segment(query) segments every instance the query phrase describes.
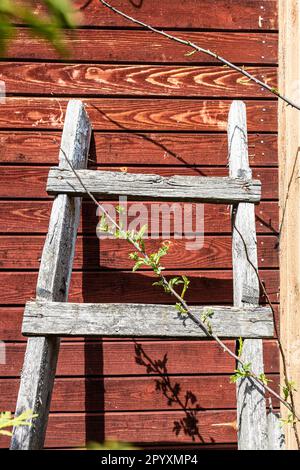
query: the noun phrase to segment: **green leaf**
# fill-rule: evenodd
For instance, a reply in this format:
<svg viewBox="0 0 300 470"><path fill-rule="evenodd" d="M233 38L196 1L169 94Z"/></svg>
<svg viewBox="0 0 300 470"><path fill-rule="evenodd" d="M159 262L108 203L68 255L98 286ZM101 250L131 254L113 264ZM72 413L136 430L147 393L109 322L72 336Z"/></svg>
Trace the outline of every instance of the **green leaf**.
<svg viewBox="0 0 300 470"><path fill-rule="evenodd" d="M3 435L11 437L12 436L12 432L1 430L0 431L0 435Z"/></svg>
<svg viewBox="0 0 300 470"><path fill-rule="evenodd" d="M191 51L184 54L187 58L188 57L191 56L197 52L197 50L195 49Z"/></svg>
<svg viewBox="0 0 300 470"><path fill-rule="evenodd" d="M272 381L271 379L267 379L266 375L263 373L262 373L258 375L258 378L261 380L264 385L268 385L269 382L273 382Z"/></svg>
<svg viewBox="0 0 300 470"><path fill-rule="evenodd" d="M294 417L293 413L288 413L287 418L285 419L281 418L280 421L283 425L290 425L296 423L296 421Z"/></svg>
<svg viewBox="0 0 300 470"><path fill-rule="evenodd" d="M75 17L76 19L75 11L72 4L69 0L44 0L44 2L47 6L49 11L55 19L62 27L71 29L76 26L76 22Z"/></svg>
<svg viewBox="0 0 300 470"><path fill-rule="evenodd" d="M214 314L214 312L212 308L205 308L201 316L201 320L202 322L206 327L210 335L211 334L213 333L212 328L212 326L209 320Z"/></svg>
<svg viewBox="0 0 300 470"><path fill-rule="evenodd" d="M290 393L298 390L295 388L295 384L296 385L294 381L286 381L285 385L283 387L283 392L285 400L287 400L290 395Z"/></svg>
<svg viewBox="0 0 300 470"><path fill-rule="evenodd" d="M152 286L166 287L164 285L164 283L161 279L160 281L156 281L152 283Z"/></svg>
<svg viewBox="0 0 300 470"><path fill-rule="evenodd" d="M145 253L145 244L143 240L142 239L139 241L139 245L143 253L144 251Z"/></svg>
<svg viewBox="0 0 300 470"><path fill-rule="evenodd" d="M129 259L136 261L139 259L139 255L138 252L131 252L133 253L129 253Z"/></svg>
<svg viewBox="0 0 300 470"><path fill-rule="evenodd" d="M177 276L173 278L171 278L168 282L169 288L172 288L177 285L182 284L185 282L179 277Z"/></svg>
<svg viewBox="0 0 300 470"><path fill-rule="evenodd" d="M190 283L189 279L184 275L182 275L183 282L184 284L181 294L181 298L183 299L188 288Z"/></svg>
<svg viewBox="0 0 300 470"><path fill-rule="evenodd" d="M144 260L139 260L139 262L138 260L134 266L133 265L132 271L134 272L138 270L141 266L145 265L145 264Z"/></svg>
<svg viewBox="0 0 300 470"><path fill-rule="evenodd" d="M143 225L145 226L142 226L137 234L137 239L139 239L143 238L144 235L147 229L147 224Z"/></svg>
<svg viewBox="0 0 300 470"><path fill-rule="evenodd" d="M272 86L271 91L272 93L278 96L279 94L279 90L277 88L273 87Z"/></svg>
<svg viewBox="0 0 300 470"><path fill-rule="evenodd" d="M246 364L242 364L238 369L235 369L235 374L233 374L230 378L230 382L232 383L236 383L238 379L249 377L252 375L251 368L252 367L251 363L244 363Z"/></svg>
<svg viewBox="0 0 300 470"><path fill-rule="evenodd" d="M31 421L28 421L38 416L37 414L33 414L31 410L29 410L24 412L17 416L13 417L12 416L10 412L4 412L0 413L0 434L9 435L7 430L3 431L4 428L12 427L17 426L31 426Z"/></svg>
<svg viewBox="0 0 300 470"><path fill-rule="evenodd" d="M22 5L17 5L9 0L1 0L0 7L0 43L1 53L3 53L8 42L12 37L16 29L16 23L22 23L29 27L29 31L33 34L47 40L61 55L65 56L69 53L64 42L64 29L72 29L76 27L76 20L78 14L72 4L69 0L42 0L45 6L47 11L46 15L40 13L36 14L32 13L32 8Z"/></svg>
<svg viewBox="0 0 300 470"><path fill-rule="evenodd" d="M107 233L105 232L109 232L109 226L106 219L106 215L104 214L102 214L100 221L97 226L96 232L97 231Z"/></svg>
<svg viewBox="0 0 300 470"><path fill-rule="evenodd" d="M238 351L237 353L238 357L241 357L243 348L243 341L242 337L239 337L238 342Z"/></svg>
<svg viewBox="0 0 300 470"><path fill-rule="evenodd" d="M1 13L1 6L0 9L0 54L3 55L6 49L8 41L12 39L14 37L16 30L8 20L7 16L5 14Z"/></svg>
<svg viewBox="0 0 300 470"><path fill-rule="evenodd" d="M89 450L134 450L139 449L128 443L123 442L113 441L108 440L101 443L91 441L86 444L86 449Z"/></svg>
<svg viewBox="0 0 300 470"><path fill-rule="evenodd" d="M124 213L125 209L124 206L119 205L115 208L117 212L117 213L121 214Z"/></svg>
<svg viewBox="0 0 300 470"><path fill-rule="evenodd" d="M230 376L230 383L236 383L239 378L238 374L236 373Z"/></svg>
<svg viewBox="0 0 300 470"><path fill-rule="evenodd" d="M175 304L175 307L177 311L181 314L185 314L189 313L187 311L180 302L179 302Z"/></svg>

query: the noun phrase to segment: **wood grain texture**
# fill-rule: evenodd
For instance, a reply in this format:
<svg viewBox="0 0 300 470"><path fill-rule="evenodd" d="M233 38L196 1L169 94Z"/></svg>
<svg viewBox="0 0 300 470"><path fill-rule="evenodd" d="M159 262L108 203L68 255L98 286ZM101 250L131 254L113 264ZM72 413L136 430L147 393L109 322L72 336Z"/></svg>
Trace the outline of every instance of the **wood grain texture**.
<svg viewBox="0 0 300 470"><path fill-rule="evenodd" d="M190 431L186 435L182 430L177 435L174 428L176 424L186 417L186 412L182 411L151 412L133 412L129 413L113 412L103 414L63 413L50 415L45 447L65 447L67 442L69 447L84 446L87 440L101 441L104 437L109 440L116 440L128 442L145 443L162 442L166 444L175 444L188 443L192 444L211 443L236 443L236 431L228 426L216 426L216 424L232 422L236 416L234 411L225 411L198 411L197 416L198 421L196 430L189 427ZM7 446L8 439L1 437L0 444L1 448ZM192 434L196 431L196 435L193 442Z"/></svg>
<svg viewBox="0 0 300 470"><path fill-rule="evenodd" d="M47 198L46 186L49 168L45 167L27 166L2 166L0 174L0 198L16 199L21 198ZM122 167L114 168L114 171L142 174L146 172L167 177L178 175L183 176L196 176L219 177L228 176L228 171L226 168L198 167L157 167L150 166L146 167L133 166L135 167ZM278 172L276 168L253 168L253 178L261 181L262 185L262 200L276 200L278 197ZM103 166L100 170L110 171L111 167Z"/></svg>
<svg viewBox="0 0 300 470"><path fill-rule="evenodd" d="M200 7L197 0L186 0L179 2L174 9L174 0L165 0L160 4L155 4L155 10L150 2L145 1L143 2L129 2L126 0L117 0L112 4L130 15L158 27L167 28L221 29L253 29L276 30L277 26L277 17L276 0L241 0L237 3L226 0L214 0L214 8L211 7L211 0L201 0ZM84 4L81 0L75 0L75 6L81 9L82 16L80 23L83 26L114 27L127 27L136 28L135 23L130 23L121 17L115 14L108 9L100 5L98 0L93 0ZM38 1L33 9L34 13L39 14L43 9ZM259 16L262 16L263 20L259 22Z"/></svg>
<svg viewBox="0 0 300 470"><path fill-rule="evenodd" d="M99 341L72 341L62 341L57 368L57 377L64 376L68 377L77 376L118 376L145 375L145 367L136 361L136 345L141 345L145 354L153 360L163 360L165 355L167 358L167 373L180 375L185 374L231 374L235 367L235 361L230 357L226 356L216 343L207 340L171 341L135 339L128 340L114 339ZM18 377L22 366L25 348L24 343L7 343L7 362L0 365L1 377ZM266 373L278 373L279 365L278 347L275 340L264 340L264 347L265 369ZM225 340L225 344L235 351L235 341ZM199 357L205 357L205 361L199 361Z"/></svg>
<svg viewBox="0 0 300 470"><path fill-rule="evenodd" d="M105 412L114 411L171 410L182 409L180 401L184 400L187 392L191 391L197 400L194 404L190 404L192 409L196 409L197 403L201 409L234 409L236 405L235 386L231 384L228 375L210 376L194 376L170 375L166 374L161 376L131 377L111 377L99 378L95 377L79 378L56 378L54 388L51 408L52 412L96 412L100 410ZM18 379L9 378L0 382L0 403L1 409L13 409L18 387ZM274 374L269 376L273 387L278 389L279 376ZM157 383L162 381L167 384L166 394L157 388ZM168 401L168 396L176 398L171 405ZM180 388L176 394L177 383ZM276 408L278 404L276 399Z"/></svg>
<svg viewBox="0 0 300 470"><path fill-rule="evenodd" d="M42 336L47 335L70 336L96 336L149 337L153 336L162 337L207 337L195 322L183 315L178 315L173 306L142 304L98 304L84 303L80 304L55 302L43 302L38 300L34 302L27 302L24 313L22 332L25 336ZM221 337L237 338L242 337L272 337L274 332L272 313L270 307L251 308L246 310L230 307L207 306L203 307L190 307L195 316L199 318L208 310L212 312L211 325L214 332Z"/></svg>
<svg viewBox="0 0 300 470"><path fill-rule="evenodd" d="M253 206L246 203L242 203L233 208L232 217L233 232L232 237L232 252L234 295L234 305L238 307L247 306L257 306L259 302L260 286L257 272L258 266L257 240L255 226L255 215ZM266 412L265 390L263 386L248 378L242 378L237 381L237 412L238 434L238 450L268 450L268 426ZM246 105L241 101L234 101L231 106L228 121L229 172L231 177L237 177L243 175L243 177L250 180L252 176L248 158L247 125ZM250 339L244 341L241 355L241 359L244 364L251 364L251 370L258 375L264 373L263 351L262 340L254 340Z"/></svg>
<svg viewBox="0 0 300 470"><path fill-rule="evenodd" d="M9 62L1 64L0 79L6 83L6 92L16 94L35 94L48 95L53 94L76 95L115 95L165 96L230 97L269 97L268 93L263 89L237 72L227 68L216 66L195 66L123 65L87 64L34 63ZM258 79L262 80L272 87L277 87L277 72L275 68L259 67L247 67L247 71Z"/></svg>
<svg viewBox="0 0 300 470"><path fill-rule="evenodd" d="M28 340L22 373L16 409L18 415L27 410L31 410L37 416L30 427L24 426L14 428L11 443L11 450L27 450L42 449L44 442L52 391L59 349L59 338L36 337ZM71 199L67 196L58 196L54 200L49 223L49 228L43 250L36 289L37 299L43 299L61 301L67 301L72 268L81 203L81 198ZM70 166L65 157L66 154L76 170L87 166L87 157L91 134L91 127L83 105L80 101L72 100L68 106L65 124L61 142L61 149L59 155L59 164L63 167Z"/></svg>
<svg viewBox="0 0 300 470"><path fill-rule="evenodd" d="M231 236L205 236L202 244L201 234L196 235L192 239L172 239L168 254L164 259L164 266L168 269L209 269L225 268L230 269L232 265L231 252ZM100 268L120 270L125 269L132 269L134 263L128 257L133 250L131 245L125 239L103 239L99 240L96 235L88 237L78 237L74 261L74 268L78 269L87 268L91 269ZM0 236L0 267L6 269L37 269L40 264L40 259L44 240L44 236ZM259 266L263 268L278 268L278 241L276 236L258 236L258 246ZM151 239L145 240L147 252L156 252L165 238Z"/></svg>
<svg viewBox="0 0 300 470"><path fill-rule="evenodd" d="M285 450L285 439L284 432L281 425L280 417L280 413L270 410L267 415L268 427L268 448L275 450Z"/></svg>
<svg viewBox="0 0 300 470"><path fill-rule="evenodd" d="M169 303L170 299L163 291L153 286L154 276L150 271L142 271L135 273L123 271L108 270L104 271L94 271L74 272L71 280L69 300L73 302L115 302L116 298L129 303L153 303L153 299L159 303ZM201 269L188 271L178 267L176 274L186 274L191 281L191 287L188 291L186 297L190 303L203 303L207 304L213 301L217 304L232 304L233 298L232 272L228 270L206 270ZM0 291L0 303L7 305L21 305L30 299L34 299L37 273L27 271L19 272L2 271L0 275L0 284L6 288ZM276 303L279 299L279 274L277 269L272 270L263 270L260 274L271 300ZM166 270L166 277L174 277L174 272ZM260 301L264 301L263 294Z"/></svg>
<svg viewBox="0 0 300 470"><path fill-rule="evenodd" d="M195 134L183 133L178 134L174 133L169 134L163 133L126 133L94 132L90 152L90 164L123 166L132 165L166 165L179 166L190 165L213 166L227 166L227 137L223 134L207 134L199 133ZM57 155L59 147L60 133L53 131L40 132L33 130L29 131L0 131L0 143L1 159L2 163L35 164L48 164L53 166L57 164ZM272 134L257 134L249 134L248 138L250 166L277 166L277 136Z"/></svg>
<svg viewBox="0 0 300 470"><path fill-rule="evenodd" d="M115 62L156 63L205 63L210 62L217 63L216 60L202 53L198 53L187 57L186 53L190 51L187 46L175 43L166 38L155 36L147 31L141 31L114 29L109 30L81 29L66 33L65 45L69 50L69 59L79 61ZM233 62L241 62L245 64L277 64L277 35L270 33L214 32L181 32L173 31L174 35L197 44L206 49L217 51L222 56ZM38 38L30 36L26 30L23 28L18 30L16 38L11 43L6 55L9 60L16 59L31 59L56 60L60 57L46 42Z"/></svg>
<svg viewBox="0 0 300 470"><path fill-rule="evenodd" d="M186 201L220 203L248 202L257 203L261 200L261 183L257 180L246 181L242 178L214 177L209 178L203 177L189 177L175 176L168 178L152 174L132 174L120 172L107 171L79 170L76 177L73 171L52 167L49 172L46 190L51 195L64 194L89 197L88 191L101 199L117 199L121 196L126 196L130 199L136 199L147 200L151 199L160 200Z"/></svg>
<svg viewBox="0 0 300 470"><path fill-rule="evenodd" d="M24 337L21 332L23 316L24 311L24 307L9 306L1 307L0 305L0 322L1 340L5 342L7 341L14 342L19 341L23 342L27 340ZM82 338L66 337L63 341L69 342L72 341L80 341ZM278 304L274 305L276 319L278 322ZM89 341L94 341L96 338L89 338ZM155 340L152 337L151 340ZM125 338L120 338L123 340Z"/></svg>
<svg viewBox="0 0 300 470"><path fill-rule="evenodd" d="M37 234L46 233L48 228L48 223L51 207L51 201L39 201L35 200L27 201L10 200L8 201L0 201L0 232L3 234L16 233L28 233ZM225 205L206 205L204 208L204 229L205 233L214 233L218 234L231 233L230 212L230 207ZM278 206L277 202L262 202L255 207L256 217L256 229L258 233L265 234L276 234L278 230ZM93 201L84 201L82 207L82 214L78 232L86 234L94 234L96 226L99 221ZM163 225L163 218L162 211L158 210L160 203L150 202L144 203L148 215L151 211L151 207L157 207L157 210L152 211L151 220L154 226L158 228L154 233L165 233L166 230ZM128 203L127 208L128 219L129 223L134 219L134 210L136 201ZM192 227L196 227L196 206L192 205L190 211L192 219ZM170 233L174 233L174 222L173 213L171 213ZM145 215L143 224L149 224L149 217ZM115 208L119 203L109 201ZM181 202L178 207L183 211L183 205Z"/></svg>
<svg viewBox="0 0 300 470"><path fill-rule="evenodd" d="M94 129L110 131L114 130L163 131L173 130L180 131L210 131L217 132L226 130L227 124L227 118L230 102L225 100L177 99L123 99L117 100L109 98L84 98L84 102ZM66 98L26 98L8 97L4 106L0 107L0 128L12 128L19 129L30 128L34 130L45 129L59 129L63 127L65 109L68 101ZM256 132L275 132L277 128L277 103L273 101L263 101L251 100L246 102L247 106L249 131Z"/></svg>

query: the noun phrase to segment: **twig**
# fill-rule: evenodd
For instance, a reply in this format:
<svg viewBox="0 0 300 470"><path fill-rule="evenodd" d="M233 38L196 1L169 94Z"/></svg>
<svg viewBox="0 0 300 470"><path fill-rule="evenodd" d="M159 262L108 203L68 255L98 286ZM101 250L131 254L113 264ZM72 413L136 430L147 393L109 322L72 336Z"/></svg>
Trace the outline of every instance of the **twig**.
<svg viewBox="0 0 300 470"><path fill-rule="evenodd" d="M98 0L102 5L108 8L115 13L130 21L143 27L150 31L165 37L180 44L186 45L191 48L195 51L203 53L215 59L232 69L247 77L250 80L254 82L258 85L279 98L295 109L300 110L300 106L298 105L287 97L283 95L275 88L260 80L248 72L246 71L244 67L240 67L234 64L225 58L210 50L202 47L198 45L193 42L183 39L156 28L148 24L134 18L120 10L114 7L108 3L104 0Z"/></svg>

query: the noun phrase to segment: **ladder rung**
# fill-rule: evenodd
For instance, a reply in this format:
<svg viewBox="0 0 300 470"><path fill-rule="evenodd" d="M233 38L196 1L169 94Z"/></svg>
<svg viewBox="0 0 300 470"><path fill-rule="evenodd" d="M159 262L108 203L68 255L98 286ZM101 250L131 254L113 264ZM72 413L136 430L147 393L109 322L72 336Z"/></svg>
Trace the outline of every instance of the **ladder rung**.
<svg viewBox="0 0 300 470"><path fill-rule="evenodd" d="M206 202L231 204L240 202L259 203L261 196L261 184L259 180L248 180L241 178L219 177L177 176L166 177L150 174L134 174L119 172L87 170L81 170L77 173L88 191L97 197L104 199L113 199L123 195L129 198L160 200ZM73 196L87 196L86 191L72 171L55 167L50 169L47 184L47 192L52 195L64 193Z"/></svg>
<svg viewBox="0 0 300 470"><path fill-rule="evenodd" d="M136 337L140 336L181 337L206 337L205 333L191 320L185 315L179 315L173 306L167 305L127 304L101 304L50 302L35 301L26 303L23 321L22 334L29 336L44 336L48 335L67 336L121 336L126 337L131 336ZM209 319L214 333L221 337L232 338L262 338L273 337L273 319L271 309L267 307L255 307L241 308L225 306L195 306L190 309L199 319L204 312L212 313Z"/></svg>

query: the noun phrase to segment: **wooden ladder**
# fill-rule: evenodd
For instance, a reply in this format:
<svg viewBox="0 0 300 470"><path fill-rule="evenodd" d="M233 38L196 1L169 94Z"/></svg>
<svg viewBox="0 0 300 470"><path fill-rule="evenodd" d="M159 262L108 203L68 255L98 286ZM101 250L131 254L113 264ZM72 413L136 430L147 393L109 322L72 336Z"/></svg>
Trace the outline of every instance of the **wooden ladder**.
<svg viewBox="0 0 300 470"><path fill-rule="evenodd" d="M22 331L25 336L29 336L22 372L16 410L17 415L30 409L39 416L33 420L31 427L24 426L13 429L11 449L43 449L61 336L88 336L179 337L202 338L206 335L189 317L183 322L172 306L164 305L120 304L83 304L67 303L74 252L81 207L81 196L87 196L85 189L70 169L69 160L87 189L97 197L113 199L123 195L138 199L204 202L232 204L232 240L234 307L212 307L214 312L211 322L214 333L223 338L245 338L242 356L245 362L250 362L254 371L259 374L264 372L262 338L273 338L273 321L271 308L259 306L259 283L257 273L257 250L254 205L260 201L261 188L260 181L252 180L248 160L246 110L243 102L234 101L230 107L228 133L229 155L229 177L203 177L177 176L166 178L155 175L136 175L117 172L95 171L86 170L91 132L91 125L81 101L73 100L68 103L59 156L59 166L50 170L47 185L48 193L55 196L51 213L48 232L42 254L36 290L36 301L26 303ZM267 411L264 390L247 377L237 382L238 449L280 449L284 445L277 414ZM197 316L208 307L190 307Z"/></svg>

